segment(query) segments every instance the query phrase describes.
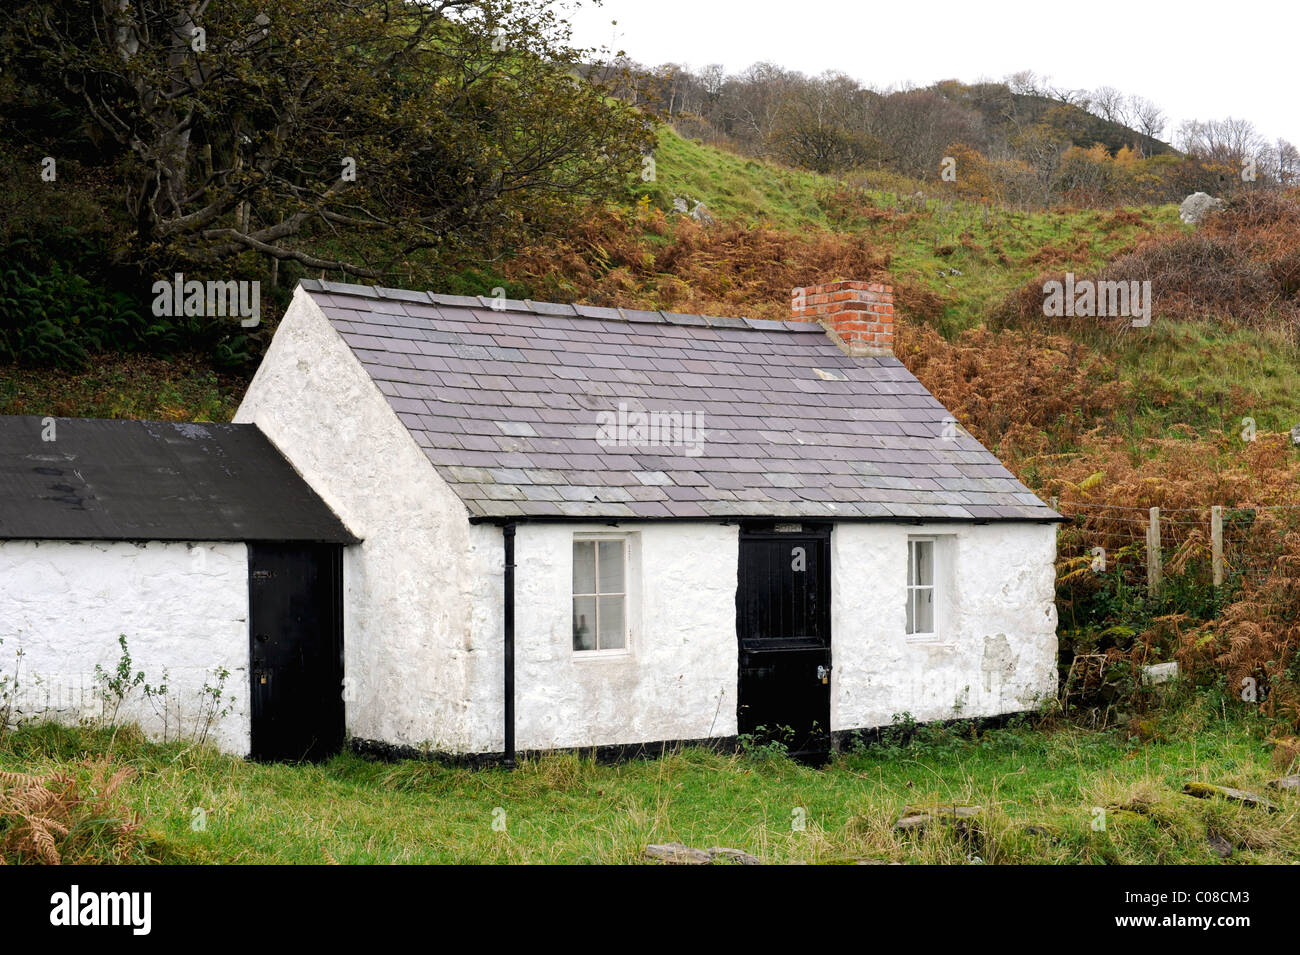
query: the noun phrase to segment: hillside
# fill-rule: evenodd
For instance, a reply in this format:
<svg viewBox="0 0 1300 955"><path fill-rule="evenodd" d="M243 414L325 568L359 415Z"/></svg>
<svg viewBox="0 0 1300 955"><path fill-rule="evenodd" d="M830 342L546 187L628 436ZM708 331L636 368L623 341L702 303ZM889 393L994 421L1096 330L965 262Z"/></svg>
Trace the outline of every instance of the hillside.
<svg viewBox="0 0 1300 955"><path fill-rule="evenodd" d="M749 159L693 141L660 127L654 182L632 181L623 206L605 208L547 245L520 249L502 264L463 259L457 268L408 275L407 284L466 294L488 294L497 284L520 296L567 301L586 301L780 317L791 288L841 267L886 271L918 292L901 304L948 333L978 325L986 310L1045 267L1095 268L1148 235L1179 228L1173 207L1145 210L1136 218L1091 210L1018 213L936 194L914 195L919 185L893 176L880 184L844 180ZM172 363L175 367L132 361L121 364L110 354L71 375L6 367L0 374L0 412L214 418L230 415L252 365L207 374L202 357ZM701 229L672 213L675 197L702 203L719 222L719 229ZM269 291L282 309L289 287ZM770 269L771 258L784 262L785 272ZM52 221L56 211L42 207L42 216Z"/></svg>
<svg viewBox="0 0 1300 955"><path fill-rule="evenodd" d="M886 277L898 286L899 309L909 324L902 332L902 355L920 342L956 342L979 327L997 328L1001 344L1034 348L1044 333L1064 334L1078 352L1107 365L1107 376L1130 396L1125 407L1108 409L1097 417L1105 432L1140 441L1226 430L1247 413L1263 431L1286 430L1300 412L1292 398L1300 382L1293 351L1280 330L1235 328L1219 323L1156 322L1141 334L1049 326L1001 328L1005 301L1044 273L1091 274L1149 241L1189 234L1173 206L1022 212L950 196L941 187L888 178L843 180L746 158L684 138L668 127L660 127L654 182L633 181L623 205L606 207L572 224L569 232L490 264L463 258L459 267L432 275L410 274L408 284L467 294L488 294L499 284L514 294L539 299L783 318L791 287L836 277ZM253 365L217 366L201 355L160 360L104 354L84 368L62 371L5 366L0 373L0 412L218 419L231 415ZM707 227L673 211L675 200L702 205L716 223ZM277 293L281 308L289 289Z"/></svg>
<svg viewBox="0 0 1300 955"><path fill-rule="evenodd" d="M954 100L979 112L989 126L1009 136L1012 118L1020 122L1045 122L1062 133L1072 145L1086 148L1098 142L1113 154L1126 147L1138 150L1143 155L1150 156L1174 153L1173 148L1165 142L1115 121L1098 116L1073 103L1065 103L1041 93L1015 92L999 84L981 84L969 85L954 82L938 85Z"/></svg>
<svg viewBox="0 0 1300 955"><path fill-rule="evenodd" d="M1158 321L1140 334L1049 326L1001 328L1005 302L1039 275L1069 272L1084 276L1154 240L1189 234L1173 206L1021 212L947 195L940 184L927 186L892 177L838 179L749 159L684 138L668 127L660 127L654 182L633 181L622 206L608 206L572 223L569 231L490 264L463 257L456 268L408 276L409 285L469 294L489 294L497 284L529 298L783 318L791 287L836 277L887 277L899 287L899 309L910 325L903 333L904 350L935 330L949 343L980 327L999 329L999 341L1023 345L1047 333L1064 334L1084 354L1112 365L1106 374L1131 394L1127 407L1103 414L1105 430L1137 440L1224 430L1248 413L1264 431L1289 429L1299 411L1291 397L1300 381L1290 346L1279 329ZM63 372L6 366L0 372L0 412L218 419L230 416L253 364L217 366L201 355L162 360L104 354L87 366ZM707 227L672 211L677 198L693 209L700 202L716 223ZM289 287L274 292L282 308Z"/></svg>

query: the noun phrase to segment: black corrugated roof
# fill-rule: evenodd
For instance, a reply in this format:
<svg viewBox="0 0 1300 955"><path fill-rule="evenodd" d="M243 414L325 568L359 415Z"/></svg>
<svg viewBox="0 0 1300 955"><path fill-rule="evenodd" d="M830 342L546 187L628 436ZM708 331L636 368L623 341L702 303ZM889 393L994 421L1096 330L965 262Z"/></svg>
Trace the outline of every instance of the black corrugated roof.
<svg viewBox="0 0 1300 955"><path fill-rule="evenodd" d="M54 441L45 440L43 418L0 416L0 539L211 541L293 541L355 544L355 538L255 425L54 418Z"/></svg>
<svg viewBox="0 0 1300 955"><path fill-rule="evenodd" d="M747 517L895 520L1061 520L974 438L956 428L948 412L895 357L848 357L817 324L730 318L446 295L305 280L301 284L345 341L446 482L477 519L530 518L701 519ZM636 430L619 431L629 439L612 441L600 424L639 413L666 415L701 426L693 443L638 442Z"/></svg>

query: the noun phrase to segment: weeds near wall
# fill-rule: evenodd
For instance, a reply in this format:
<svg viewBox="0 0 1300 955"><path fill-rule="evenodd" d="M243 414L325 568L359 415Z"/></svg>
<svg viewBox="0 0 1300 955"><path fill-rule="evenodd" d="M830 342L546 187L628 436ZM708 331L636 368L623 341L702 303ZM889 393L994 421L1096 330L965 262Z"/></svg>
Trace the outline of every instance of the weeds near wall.
<svg viewBox="0 0 1300 955"><path fill-rule="evenodd" d="M19 678L23 654L23 650L19 647L15 652L15 662L12 674L6 673L0 673L0 740L3 740L12 720L13 708L20 687ZM0 646L4 645L4 640L0 637Z"/></svg>
<svg viewBox="0 0 1300 955"><path fill-rule="evenodd" d="M143 692L155 713L163 722L163 742L167 742L169 738L171 713L167 698L169 673L164 666L162 678L158 686L154 687L147 683L143 684Z"/></svg>
<svg viewBox="0 0 1300 955"><path fill-rule="evenodd" d="M111 671L95 664L94 681L103 709L99 724L118 729L120 711L138 688L162 724L162 742L183 737L185 720L179 700L169 693L170 673L165 667L158 685L149 684L144 672L135 668L129 649L127 637L123 634L117 639L122 651ZM215 682L206 678L199 692L198 708L190 738L197 745L205 745L217 723L233 713L236 698L227 693L226 686L231 674L227 668L218 665L213 671Z"/></svg>
<svg viewBox="0 0 1300 955"><path fill-rule="evenodd" d="M198 745L204 744L216 722L226 717L231 713L236 697L225 695L225 685L231 673L223 666L215 669L216 682L215 686L205 680L201 691L199 715L196 724L194 736Z"/></svg>
<svg viewBox="0 0 1300 955"><path fill-rule="evenodd" d="M94 668L94 681L100 698L103 703L106 722L115 726L120 708L131 693L144 682L145 676L142 671L132 672L132 659L130 655L125 634L121 634L118 641L121 648L121 654L117 663L112 671L106 671L97 663Z"/></svg>
<svg viewBox="0 0 1300 955"><path fill-rule="evenodd" d="M789 757L789 748L795 737L795 732L790 726L781 726L769 728L765 726L757 726L754 733L739 734L738 741L741 751L749 757L760 760L768 760L783 759Z"/></svg>

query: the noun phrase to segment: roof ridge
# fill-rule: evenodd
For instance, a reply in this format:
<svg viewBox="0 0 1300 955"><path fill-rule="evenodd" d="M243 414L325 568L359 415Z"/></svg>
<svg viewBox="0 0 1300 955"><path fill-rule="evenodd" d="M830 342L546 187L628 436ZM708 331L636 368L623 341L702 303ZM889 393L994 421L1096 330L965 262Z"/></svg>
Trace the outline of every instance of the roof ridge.
<svg viewBox="0 0 1300 955"><path fill-rule="evenodd" d="M495 297L457 295L309 279L301 279L299 283L306 292L354 296L373 300L384 299L438 305L510 311L603 321L617 321L762 331L823 334L823 328L816 322L729 316L719 316L614 307L595 306L578 303L555 303Z"/></svg>

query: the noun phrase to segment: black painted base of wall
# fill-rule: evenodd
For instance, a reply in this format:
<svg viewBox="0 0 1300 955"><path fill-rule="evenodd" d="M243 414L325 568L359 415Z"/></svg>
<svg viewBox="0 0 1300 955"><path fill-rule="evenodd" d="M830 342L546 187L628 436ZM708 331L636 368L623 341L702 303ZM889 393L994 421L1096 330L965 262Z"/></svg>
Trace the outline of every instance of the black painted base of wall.
<svg viewBox="0 0 1300 955"><path fill-rule="evenodd" d="M516 760L536 758L547 754L572 753L591 758L602 764L613 764L640 759L655 759L684 748L702 748L730 754L739 750L739 741L735 736L688 740L675 740L587 747L566 747L547 750L521 750L516 752ZM506 761L505 754L501 752L463 754L429 750L371 740L353 738L349 743L352 751L366 758L388 761L411 759L441 762L450 766L479 769L502 767Z"/></svg>
<svg viewBox="0 0 1300 955"><path fill-rule="evenodd" d="M920 727L952 727L960 725L971 728L975 733L1004 728L1016 718L1028 715L1028 710L993 716L959 718L913 723L906 727L891 725L859 729L832 731L832 746L835 752L847 752L858 746L871 746L887 742L907 745Z"/></svg>
<svg viewBox="0 0 1300 955"><path fill-rule="evenodd" d="M603 764L613 764L641 759L655 759L684 748L702 748L723 753L736 753L742 748L737 736L686 740L673 740L626 744L519 751L516 760L535 758L551 753L575 753ZM977 733L1004 727L1022 713L1010 713L996 716L952 719L915 724L905 729L897 726L888 726L832 731L831 736L832 752L822 759L812 758L801 759L806 765L823 765L832 754L850 751L856 747L877 745L885 741L907 745L918 726L967 726ZM358 755L379 761L416 760L433 761L456 767L478 769L502 767L506 762L504 752L494 752L465 754L431 750L352 737L349 742L350 749Z"/></svg>

